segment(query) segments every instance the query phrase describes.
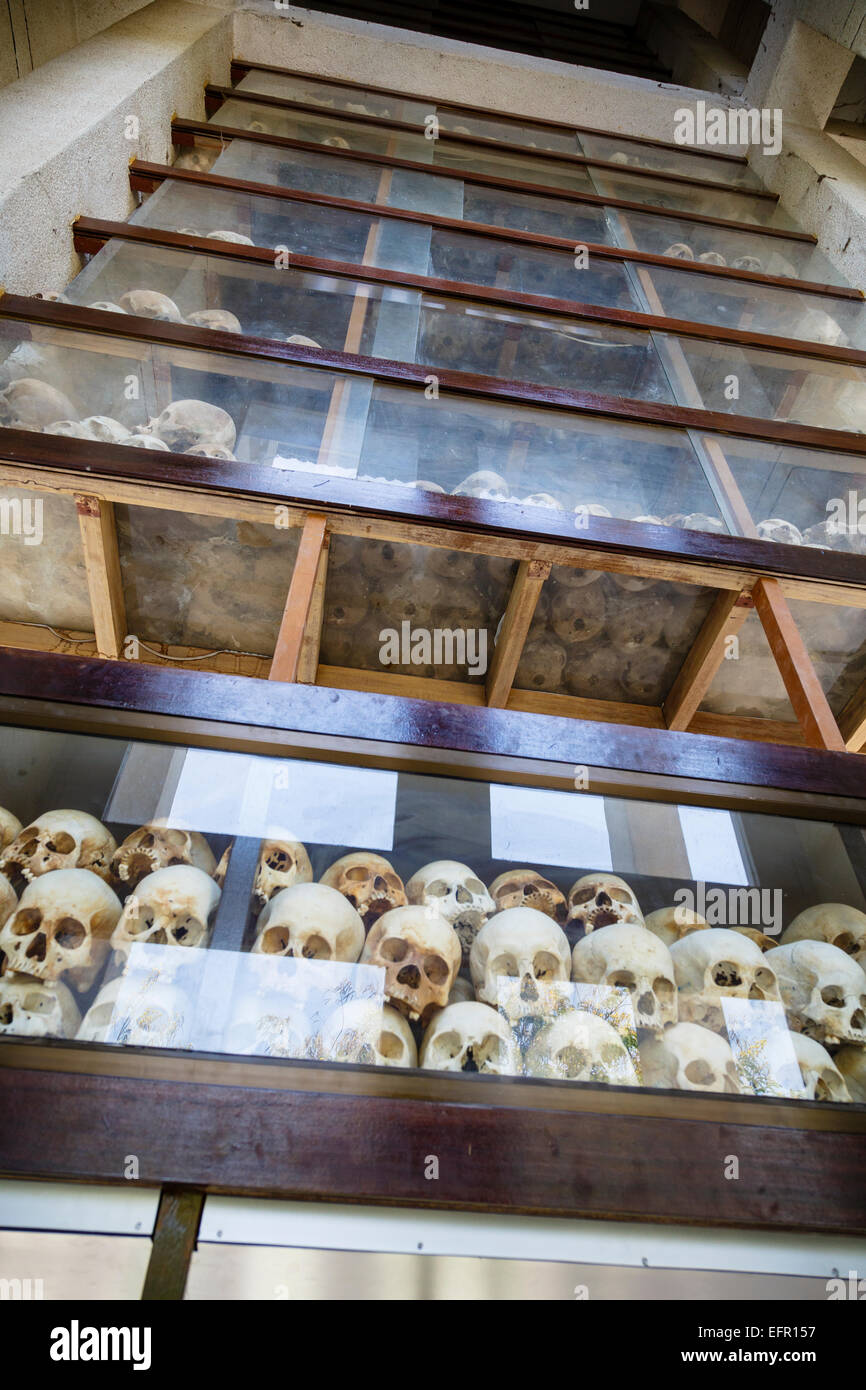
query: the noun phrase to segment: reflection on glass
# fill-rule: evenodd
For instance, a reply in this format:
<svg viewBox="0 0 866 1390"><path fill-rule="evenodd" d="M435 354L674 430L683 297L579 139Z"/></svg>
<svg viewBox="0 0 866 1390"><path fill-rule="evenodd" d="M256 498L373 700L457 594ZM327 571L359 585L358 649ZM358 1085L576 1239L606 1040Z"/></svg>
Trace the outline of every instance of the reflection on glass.
<svg viewBox="0 0 866 1390"><path fill-rule="evenodd" d="M639 173L621 174L596 167L590 167L593 185L598 192L607 197L638 202L657 209L698 213L705 216L787 230L797 230L797 224L773 199L755 195L746 190L704 187L694 184L668 182L662 179L644 179Z"/></svg>
<svg viewBox="0 0 866 1390"><path fill-rule="evenodd" d="M803 639L817 675L834 715L840 716L848 701L855 701L866 684L866 609L790 599L789 603L794 620Z"/></svg>
<svg viewBox="0 0 866 1390"><path fill-rule="evenodd" d="M774 659L758 616L753 611L739 630L737 644L722 662L700 707L702 712L752 718L782 720L790 723L794 722L794 714L778 667Z"/></svg>
<svg viewBox="0 0 866 1390"><path fill-rule="evenodd" d="M757 189L762 186L756 174L746 164L716 158L693 149L658 146L629 139L623 136L581 131L580 138L584 153L607 162L613 162L636 170L653 170L709 180L735 188Z"/></svg>

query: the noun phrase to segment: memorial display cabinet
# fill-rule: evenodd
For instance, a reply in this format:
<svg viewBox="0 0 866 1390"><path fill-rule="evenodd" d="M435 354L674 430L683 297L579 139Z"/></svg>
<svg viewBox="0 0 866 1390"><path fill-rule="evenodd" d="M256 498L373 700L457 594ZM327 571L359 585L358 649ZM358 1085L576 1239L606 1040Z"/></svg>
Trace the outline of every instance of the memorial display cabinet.
<svg viewBox="0 0 866 1390"><path fill-rule="evenodd" d="M866 1231L866 625L866 336L863 303L739 157L519 118L236 60L230 87L207 87L205 120L174 117L175 163L130 162L136 208L126 223L81 215L70 230L83 267L61 295L0 295L0 1081L10 1121L4 1172L62 1181L119 1182L122 1154L141 1155L141 1181L203 1192L858 1235ZM741 1181L726 1182L720 1154L739 1154ZM424 1182L424 1155L439 1156L440 1181Z"/></svg>

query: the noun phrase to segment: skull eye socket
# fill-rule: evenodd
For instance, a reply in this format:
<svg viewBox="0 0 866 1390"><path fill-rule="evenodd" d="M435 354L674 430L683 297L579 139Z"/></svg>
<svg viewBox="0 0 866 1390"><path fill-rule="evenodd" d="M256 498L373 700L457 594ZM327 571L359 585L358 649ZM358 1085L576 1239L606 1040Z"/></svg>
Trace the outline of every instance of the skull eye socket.
<svg viewBox="0 0 866 1390"><path fill-rule="evenodd" d="M572 895L571 901L574 906L578 906L588 902L594 895L594 888L590 886L581 889Z"/></svg>
<svg viewBox="0 0 866 1390"><path fill-rule="evenodd" d="M437 880L427 886L426 892L428 896L441 897L447 896L449 889L449 884L443 880Z"/></svg>
<svg viewBox="0 0 866 1390"><path fill-rule="evenodd" d="M652 989L654 994L661 1004L666 1005L672 1003L675 995L675 986L673 982L663 977L658 977L653 982Z"/></svg>
<svg viewBox="0 0 866 1390"><path fill-rule="evenodd" d="M823 1002L830 1007L835 1008L840 1008L844 1006L844 992L839 986L833 985L828 985L821 989L821 997Z"/></svg>
<svg viewBox="0 0 866 1390"><path fill-rule="evenodd" d="M591 1059L588 1053L570 1044L562 1049L556 1054L555 1060L560 1073L567 1079L577 1079L588 1070L591 1064Z"/></svg>
<svg viewBox="0 0 866 1390"><path fill-rule="evenodd" d="M776 980L774 975L768 969L758 969L755 974L755 982L750 992L750 997L755 998L761 998L765 997L767 993L772 993L776 985Z"/></svg>
<svg viewBox="0 0 866 1390"><path fill-rule="evenodd" d="M355 883L365 882L369 876L369 871L365 868L361 866L357 866L347 870L344 875L347 881Z"/></svg>
<svg viewBox="0 0 866 1390"><path fill-rule="evenodd" d="M284 872L291 866L293 862L289 855L283 851L274 849L268 854L265 859L266 866L273 871Z"/></svg>
<svg viewBox="0 0 866 1390"><path fill-rule="evenodd" d="M550 953L542 951L534 955L532 965L534 978L543 981L556 979L559 963L556 957Z"/></svg>
<svg viewBox="0 0 866 1390"><path fill-rule="evenodd" d="M738 967L731 961L722 961L715 964L712 968L712 981L719 988L733 988L742 985L742 979Z"/></svg>
<svg viewBox="0 0 866 1390"><path fill-rule="evenodd" d="M11 1024L13 1020L13 1007L10 1002L0 1006L0 1026L7 1026Z"/></svg>
<svg viewBox="0 0 866 1390"><path fill-rule="evenodd" d="M607 979L607 983L612 986L625 988L631 992L636 988L636 979L633 972L624 969L611 972Z"/></svg>
<svg viewBox="0 0 866 1390"><path fill-rule="evenodd" d="M512 954L503 954L490 963L489 968L489 972L493 977L502 976L513 978L517 978L520 972L516 959Z"/></svg>
<svg viewBox="0 0 866 1390"><path fill-rule="evenodd" d="M402 1056L403 1048L402 1040L395 1034L384 1031L380 1035L378 1041L378 1051L381 1056L392 1059Z"/></svg>
<svg viewBox="0 0 866 1390"><path fill-rule="evenodd" d="M66 855L72 852L76 847L76 841L66 832L61 831L49 839L46 846L49 850Z"/></svg>
<svg viewBox="0 0 866 1390"><path fill-rule="evenodd" d="M450 973L449 968L444 959L436 955L426 956L423 962L423 971L430 983L438 986L446 983Z"/></svg>
<svg viewBox="0 0 866 1390"><path fill-rule="evenodd" d="M384 959L393 963L398 963L404 960L409 950L408 943L400 938L388 938L380 944L379 953Z"/></svg>
<svg viewBox="0 0 866 1390"><path fill-rule="evenodd" d="M64 917L60 921L55 932L54 939L55 944L63 950L74 950L80 947L86 938L86 929L82 923L73 917Z"/></svg>
<svg viewBox="0 0 866 1390"><path fill-rule="evenodd" d="M687 1079L695 1086L706 1088L710 1087L716 1079L714 1071L705 1059L694 1059L685 1066L684 1073Z"/></svg>
<svg viewBox="0 0 866 1390"><path fill-rule="evenodd" d="M32 934L40 925L42 918L41 910L34 908L22 908L16 915L11 925L12 934L16 936L23 936Z"/></svg>
<svg viewBox="0 0 866 1390"><path fill-rule="evenodd" d="M320 935L314 934L305 939L301 952L302 957L309 959L331 959L331 947L327 940Z"/></svg>
<svg viewBox="0 0 866 1390"><path fill-rule="evenodd" d="M457 1032L452 1030L441 1034L436 1038L437 1049L447 1058L451 1060L460 1055L463 1049L463 1042L460 1036Z"/></svg>
<svg viewBox="0 0 866 1390"><path fill-rule="evenodd" d="M843 932L834 939L832 944L846 953L852 955L856 953L857 947L856 941L852 934L847 932Z"/></svg>
<svg viewBox="0 0 866 1390"><path fill-rule="evenodd" d="M290 936L289 929L284 926L267 927L262 935L261 942L261 948L264 953L281 955L286 953L289 944Z"/></svg>
<svg viewBox="0 0 866 1390"><path fill-rule="evenodd" d="M479 880L474 878L466 880L465 886L471 894L477 895L486 893L485 885Z"/></svg>

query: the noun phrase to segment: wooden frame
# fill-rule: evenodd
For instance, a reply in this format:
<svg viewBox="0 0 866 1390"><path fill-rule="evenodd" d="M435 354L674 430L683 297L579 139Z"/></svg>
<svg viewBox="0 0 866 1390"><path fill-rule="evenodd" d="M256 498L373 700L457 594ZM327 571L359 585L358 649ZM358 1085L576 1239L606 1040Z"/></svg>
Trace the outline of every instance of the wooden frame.
<svg viewBox="0 0 866 1390"><path fill-rule="evenodd" d="M138 1154L140 1183L186 1189L164 1194L146 1297L177 1297L181 1255L194 1239L202 1191L539 1214L858 1234L866 1230L866 1194L858 1177L866 1157L866 1107L554 1083L177 1053L5 1038L0 1049L0 1087L8 1120L0 1140L0 1172L57 1181L124 1182L119 1154ZM350 693L335 704L324 690L188 672L168 673L112 662L1 652L0 715L5 722L242 749L257 735L280 755L344 761L543 785L570 785L575 764L599 768L599 785L618 772L626 778L618 793L816 816L866 818L862 774L847 756L632 729L441 705L433 722L416 702ZM232 855L229 872L253 877L256 856ZM734 1151L741 1159L741 1183L726 1181L723 1158ZM431 1152L441 1159L436 1188L424 1181L423 1162Z"/></svg>

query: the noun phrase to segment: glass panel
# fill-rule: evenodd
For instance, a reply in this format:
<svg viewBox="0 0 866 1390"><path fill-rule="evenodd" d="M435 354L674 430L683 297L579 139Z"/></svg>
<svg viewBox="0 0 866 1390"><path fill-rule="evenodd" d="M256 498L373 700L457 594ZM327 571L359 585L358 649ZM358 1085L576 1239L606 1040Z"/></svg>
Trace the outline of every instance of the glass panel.
<svg viewBox="0 0 866 1390"><path fill-rule="evenodd" d="M713 601L714 592L696 586L555 565L543 587L514 682L516 689L573 695L586 699L659 707L666 697Z"/></svg>
<svg viewBox="0 0 866 1390"><path fill-rule="evenodd" d="M77 512L73 497L38 492L20 488L2 487L0 491L0 572L4 576L0 585L0 621L31 623L66 629L79 633L92 633L93 625Z"/></svg>
<svg viewBox="0 0 866 1390"><path fill-rule="evenodd" d="M452 494L527 503L546 509L576 511L575 526L585 526L587 513L605 514L691 529L724 530L713 495L686 435L674 430L565 415L561 412L462 399L441 391L437 400L427 400L417 391L378 383L374 391L359 475L410 485L419 479Z"/></svg>
<svg viewBox="0 0 866 1390"><path fill-rule="evenodd" d="M865 459L856 456L741 439L717 438L714 442L729 462L733 476L763 539L866 554L866 493L864 489Z"/></svg>
<svg viewBox="0 0 866 1390"><path fill-rule="evenodd" d="M372 162L358 160L344 161L324 153L292 149L282 149L255 144L242 140L233 140L225 148L212 167L212 173L226 177L291 188L368 203L387 202L388 171ZM453 194L450 179L436 179L426 174L424 186L432 203L438 198L446 203ZM428 211L439 211L435 206Z"/></svg>
<svg viewBox="0 0 866 1390"><path fill-rule="evenodd" d="M848 702L858 696L866 684L866 609L789 599L791 611L834 715L839 716Z"/></svg>
<svg viewBox="0 0 866 1390"><path fill-rule="evenodd" d="M796 231L797 223L773 200L733 189L707 188L689 184L668 182L662 179L647 179L638 174L618 174L597 168L591 169L593 183L597 191L608 197L633 201L657 208L691 212L722 219Z"/></svg>
<svg viewBox="0 0 866 1390"><path fill-rule="evenodd" d="M173 646L236 651L267 657L273 654L298 545L299 530L190 514L118 505L115 510L128 632L144 643L155 642Z"/></svg>
<svg viewBox="0 0 866 1390"><path fill-rule="evenodd" d="M250 130L300 141L327 145L339 149L348 149L373 154L389 154L424 163L433 162L433 143L422 135L391 131L374 126L263 105L244 100L228 99L210 119L209 123L236 129Z"/></svg>
<svg viewBox="0 0 866 1390"><path fill-rule="evenodd" d="M781 720L790 723L796 722L783 682L758 616L752 611L741 628L734 642L729 644L730 655L726 654L700 707L701 712L762 719Z"/></svg>
<svg viewBox="0 0 866 1390"><path fill-rule="evenodd" d="M566 161L547 161L511 154L488 151L482 146L473 146L469 144L451 144L446 140L441 138L433 144L433 164L459 169L468 173L482 174L494 177L548 187L588 191L594 191L589 172L584 166L572 166Z"/></svg>
<svg viewBox="0 0 866 1390"><path fill-rule="evenodd" d="M97 334L45 328L31 330L38 343L38 360L31 354L31 378L13 382L5 394L0 423L38 431L177 453L189 453L282 469L320 467L326 471L354 476L370 397L371 382L363 377L343 381L337 394L335 374L234 358L229 354L185 350L110 338ZM141 287L129 305L149 316L180 320L180 312L172 301ZM8 321L0 322L0 360L19 350L20 327Z"/></svg>
<svg viewBox="0 0 866 1390"><path fill-rule="evenodd" d="M675 385L683 404L701 404L709 410L860 433L866 429L866 375L859 367L763 350L738 348L732 345L706 343L683 338L676 340L676 354L683 361ZM698 398L690 399L693 383Z"/></svg>
<svg viewBox="0 0 866 1390"><path fill-rule="evenodd" d="M862 829L778 816L487 782L31 730L0 727L0 762L8 774L7 841L1 860L7 894L0 929L0 1034L83 1043L223 1053L462 1073L468 1100L477 1073L545 1078L549 1085L630 1086L862 1102L866 991L866 861ZM822 989L800 990L791 940L804 941L817 962Z"/></svg>
<svg viewBox="0 0 866 1390"><path fill-rule="evenodd" d="M707 276L654 266L634 270L658 295L662 312L668 316L761 334L841 346L862 347L866 337L866 316L862 302L755 284L714 275Z"/></svg>
<svg viewBox="0 0 866 1390"><path fill-rule="evenodd" d="M807 280L815 283L843 285L846 279L812 243L783 237L762 235L761 230L738 230L681 220L673 216L631 211L611 212L611 227L615 230L614 243L625 248L688 259L711 256L713 265L719 263L715 258L721 255L728 266L773 276Z"/></svg>
<svg viewBox="0 0 866 1390"><path fill-rule="evenodd" d="M649 145L615 134L604 134L581 131L580 140L585 154L638 169L660 171L710 180L736 188L761 188L761 183L754 171L745 165L699 153L693 149Z"/></svg>
<svg viewBox="0 0 866 1390"><path fill-rule="evenodd" d="M482 685L493 650L495 634L507 602L517 562L425 546L357 540L337 535L330 551L320 658L322 665L375 671L381 673Z"/></svg>
<svg viewBox="0 0 866 1390"><path fill-rule="evenodd" d="M626 267L620 262L594 257L578 270L572 252L534 247L432 228L427 273L436 277L586 303L637 310L643 307L632 284ZM392 229L400 236L403 223Z"/></svg>

